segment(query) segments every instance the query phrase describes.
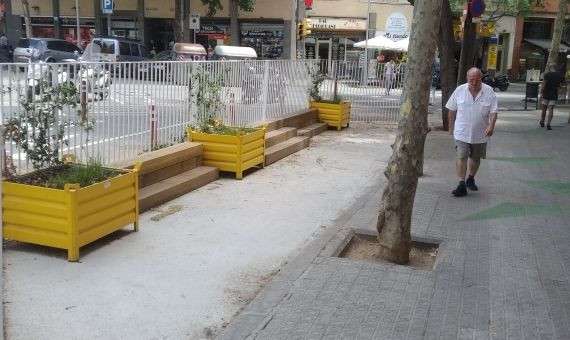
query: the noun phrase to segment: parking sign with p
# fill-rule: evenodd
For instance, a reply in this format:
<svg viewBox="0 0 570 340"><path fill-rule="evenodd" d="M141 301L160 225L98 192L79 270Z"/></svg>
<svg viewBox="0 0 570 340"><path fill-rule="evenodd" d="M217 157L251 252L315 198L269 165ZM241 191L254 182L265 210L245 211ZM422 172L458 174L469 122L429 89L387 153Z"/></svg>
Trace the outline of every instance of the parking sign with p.
<svg viewBox="0 0 570 340"><path fill-rule="evenodd" d="M103 15L104 14L112 14L113 12L114 4L114 0L101 0L101 6Z"/></svg>

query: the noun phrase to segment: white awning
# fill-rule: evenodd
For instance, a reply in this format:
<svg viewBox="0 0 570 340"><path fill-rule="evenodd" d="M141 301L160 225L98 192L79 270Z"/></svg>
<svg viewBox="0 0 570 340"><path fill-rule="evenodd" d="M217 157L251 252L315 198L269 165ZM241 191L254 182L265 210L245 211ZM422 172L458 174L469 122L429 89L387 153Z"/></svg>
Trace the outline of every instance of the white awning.
<svg viewBox="0 0 570 340"><path fill-rule="evenodd" d="M551 46L551 40L549 39L524 39L524 42L525 41L546 50L550 50ZM560 43L559 52L567 53L570 49L570 46L566 45L566 44L562 42Z"/></svg>

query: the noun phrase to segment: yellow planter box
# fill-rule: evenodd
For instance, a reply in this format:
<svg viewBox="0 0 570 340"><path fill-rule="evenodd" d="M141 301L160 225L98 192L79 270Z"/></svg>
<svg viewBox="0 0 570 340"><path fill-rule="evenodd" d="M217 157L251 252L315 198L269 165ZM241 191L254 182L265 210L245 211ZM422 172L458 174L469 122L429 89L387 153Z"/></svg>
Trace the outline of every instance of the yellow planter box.
<svg viewBox="0 0 570 340"><path fill-rule="evenodd" d="M243 171L258 165L264 166L265 158L265 129L261 128L256 131L248 133L240 132L236 136L201 133L188 128L187 131L190 142L197 142L203 144L203 164L208 166L217 167L220 171L236 172L236 179L243 179Z"/></svg>
<svg viewBox="0 0 570 340"><path fill-rule="evenodd" d="M79 261L79 248L115 231L131 223L135 224L133 229L138 232L138 178L137 170L124 170L124 173L100 183L81 188L76 184L67 184L63 190L10 182L3 179L2 196L2 208L3 238L53 247L68 250L68 261Z"/></svg>
<svg viewBox="0 0 570 340"><path fill-rule="evenodd" d="M335 104L319 102L311 101L309 104L310 108L316 108L318 111L319 120L323 122L328 124L328 126L335 127L340 131L343 126L349 127L350 117L351 101L343 101L339 104Z"/></svg>

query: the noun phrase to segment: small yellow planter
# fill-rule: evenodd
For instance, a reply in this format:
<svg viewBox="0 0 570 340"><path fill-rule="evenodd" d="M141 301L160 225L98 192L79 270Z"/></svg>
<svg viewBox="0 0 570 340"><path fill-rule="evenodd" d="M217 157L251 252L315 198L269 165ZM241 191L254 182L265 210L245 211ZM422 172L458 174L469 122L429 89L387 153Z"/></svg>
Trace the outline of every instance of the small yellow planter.
<svg viewBox="0 0 570 340"><path fill-rule="evenodd" d="M100 183L81 188L75 184L67 184L63 190L10 182L3 179L2 196L2 206L3 238L53 247L68 250L68 261L79 261L79 248L115 231L131 223L135 224L133 229L138 232L138 167L134 170L124 170L124 173Z"/></svg>
<svg viewBox="0 0 570 340"><path fill-rule="evenodd" d="M221 171L236 172L236 179L243 179L243 171L258 165L264 166L265 158L265 129L261 128L256 131L248 133L240 132L236 136L201 133L188 128L187 131L190 142L197 142L203 144L203 164L209 166L217 167Z"/></svg>
<svg viewBox="0 0 570 340"><path fill-rule="evenodd" d="M316 108L318 111L319 120L323 122L328 124L328 126L335 127L340 131L343 126L349 127L350 117L351 101L343 101L338 104L327 103L311 101L309 104L310 108Z"/></svg>

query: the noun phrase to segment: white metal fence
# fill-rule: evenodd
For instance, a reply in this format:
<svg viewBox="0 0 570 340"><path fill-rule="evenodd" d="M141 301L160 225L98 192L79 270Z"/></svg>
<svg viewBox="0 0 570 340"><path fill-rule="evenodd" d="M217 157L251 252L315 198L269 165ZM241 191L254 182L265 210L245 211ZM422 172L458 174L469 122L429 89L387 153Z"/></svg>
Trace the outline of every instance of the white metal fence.
<svg viewBox="0 0 570 340"><path fill-rule="evenodd" d="M0 108L3 122L23 116L30 103L41 103L47 99L42 82L47 81L53 86L69 84L77 89L77 108L69 105L57 109L56 120L67 123L65 128L66 144L62 146L61 153L75 153L81 162L92 156L107 164L130 158L156 147L173 144L185 139L185 128L196 122L196 117L213 104L218 118L228 125L249 126L266 119L280 117L308 106L308 93L317 70L323 71L324 79L320 86L320 93L324 99L332 99L336 95L353 102L351 119L357 121L393 123L398 120L400 89L403 78L403 66L394 75L389 95L383 63L370 62L367 80L361 64L340 62L327 63L311 60L180 62L176 61L131 63L127 62L115 63L5 64L0 68ZM6 155L20 173L29 169L24 153L15 144L6 142ZM87 133L81 125L81 116L92 124L93 129ZM31 124L28 128L30 133L38 133Z"/></svg>

